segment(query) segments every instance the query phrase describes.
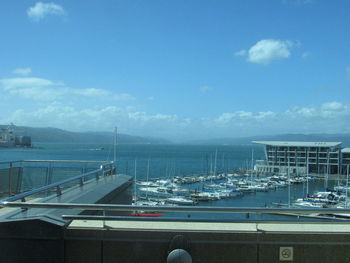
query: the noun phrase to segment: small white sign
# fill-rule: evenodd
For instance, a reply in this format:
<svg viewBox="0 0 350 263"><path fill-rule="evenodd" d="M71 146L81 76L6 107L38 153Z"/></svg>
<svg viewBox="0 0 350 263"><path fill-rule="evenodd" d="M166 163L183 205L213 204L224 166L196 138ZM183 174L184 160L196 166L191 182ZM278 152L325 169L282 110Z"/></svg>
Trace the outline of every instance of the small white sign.
<svg viewBox="0 0 350 263"><path fill-rule="evenodd" d="M282 261L293 261L293 247L280 247L279 254L279 260Z"/></svg>

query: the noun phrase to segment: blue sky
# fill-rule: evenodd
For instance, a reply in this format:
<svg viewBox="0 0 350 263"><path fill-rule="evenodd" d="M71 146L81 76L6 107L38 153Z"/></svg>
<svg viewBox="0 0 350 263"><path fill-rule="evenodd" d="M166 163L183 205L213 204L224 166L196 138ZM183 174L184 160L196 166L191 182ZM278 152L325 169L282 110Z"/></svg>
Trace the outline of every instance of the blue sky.
<svg viewBox="0 0 350 263"><path fill-rule="evenodd" d="M193 0L169 0L33 1L15 1L5 0L0 2L0 27L2 39L0 43L0 123L44 127L54 127L77 131L109 131L116 125L121 132L135 135L161 137L176 140L202 138L235 137L266 134L291 133L348 133L350 117L350 34L349 1L305 0L235 1Z"/></svg>

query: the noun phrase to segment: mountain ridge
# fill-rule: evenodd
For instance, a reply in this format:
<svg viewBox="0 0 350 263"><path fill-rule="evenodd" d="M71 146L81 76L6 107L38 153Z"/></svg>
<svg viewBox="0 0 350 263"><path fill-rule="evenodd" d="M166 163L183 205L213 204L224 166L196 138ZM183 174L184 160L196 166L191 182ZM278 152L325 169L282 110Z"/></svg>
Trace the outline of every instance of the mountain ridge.
<svg viewBox="0 0 350 263"><path fill-rule="evenodd" d="M325 141L342 142L344 147L350 147L350 134L329 134L325 133L313 134L291 133L272 135L263 135L240 137L202 139L182 141L175 143L172 141L166 139L131 135L118 133L117 138L118 144L175 144L204 145L225 145L246 144L250 144L254 141L305 141ZM38 127L18 126L14 126L15 135L21 136L31 136L32 142L59 143L113 143L114 137L114 132L103 131L97 132L92 131L80 132L74 132L52 127ZM0 128L5 128L9 125L0 125Z"/></svg>
<svg viewBox="0 0 350 263"><path fill-rule="evenodd" d="M14 134L18 136L30 136L34 143L38 142L40 143L44 142L46 143L50 142L55 143L113 143L114 139L114 132L95 132L91 131L83 132L74 132L61 129L57 128L47 127L38 127L18 126L14 126ZM135 136L124 134L117 133L117 142L120 144L161 144L170 143L169 141L164 139L147 137ZM7 128L9 125L0 125L0 128Z"/></svg>

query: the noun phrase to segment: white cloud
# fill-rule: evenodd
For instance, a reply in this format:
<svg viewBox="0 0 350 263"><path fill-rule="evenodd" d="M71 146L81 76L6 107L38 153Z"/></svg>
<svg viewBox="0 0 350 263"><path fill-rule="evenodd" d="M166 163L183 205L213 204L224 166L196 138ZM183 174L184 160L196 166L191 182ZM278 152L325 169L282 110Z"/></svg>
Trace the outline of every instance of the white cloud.
<svg viewBox="0 0 350 263"><path fill-rule="evenodd" d="M324 103L318 108L314 107L294 107L291 109L287 110L285 114L289 117L287 118L298 119L319 119L319 118L332 120L331 119L337 120L335 119L340 118L344 118L342 117L346 116L350 117L350 110L349 106L342 103L333 101L334 102L330 102ZM317 123L316 126L314 127L317 127Z"/></svg>
<svg viewBox="0 0 350 263"><path fill-rule="evenodd" d="M13 74L17 74L20 75L25 76L29 75L32 71L30 67L29 69L28 67L26 68L17 68L12 71Z"/></svg>
<svg viewBox="0 0 350 263"><path fill-rule="evenodd" d="M182 139L195 139L219 137L230 137L285 133L305 133L350 132L350 127L348 123L350 119L350 105L337 101L326 102L317 106L298 106L287 109L283 112L265 111L234 110L230 112L225 112L213 117L192 118L161 112L151 114L140 109L140 105L126 105L120 102L129 102L135 98L127 93L117 93L104 89L91 88L79 89L71 88L62 83L42 78L24 77L0 79L0 99L6 97L6 101L14 101L13 106L7 105L0 116L0 123L13 123L20 125L54 127L76 131L87 130L112 130L117 125L124 133L135 135Z"/></svg>
<svg viewBox="0 0 350 263"><path fill-rule="evenodd" d="M0 79L0 91L1 89L5 92L10 95L19 96L28 99L39 101L54 101L60 99L64 100L73 96L95 98L99 98L107 100L122 101L129 101L135 99L132 95L125 93L117 94L104 89L89 88L83 89L76 89L68 87L62 83L52 81L47 79L30 77L22 77L18 78L12 78Z"/></svg>
<svg viewBox="0 0 350 263"><path fill-rule="evenodd" d="M20 78L14 78L0 79L0 87L4 91L11 95L18 96L29 99L38 100L53 100L62 95L63 91L58 89L52 89L52 87L60 86L62 84L53 82L53 81L41 78L27 77L22 77Z"/></svg>
<svg viewBox="0 0 350 263"><path fill-rule="evenodd" d="M276 113L270 111L264 112L259 112L255 113L241 110L242 111L237 111L230 113L223 113L217 118L216 118L215 122L221 124L230 124L234 123L238 121L250 121L261 120L271 118L276 116Z"/></svg>
<svg viewBox="0 0 350 263"><path fill-rule="evenodd" d="M275 112L269 111L265 111L267 112L258 112L255 116L256 119L259 120L263 120L267 118L272 118L276 116L277 114Z"/></svg>
<svg viewBox="0 0 350 263"><path fill-rule="evenodd" d="M53 103L31 111L22 109L18 109L13 112L5 119L0 118L0 122L5 123L13 122L17 125L40 126L50 126L75 131L88 130L111 131L117 124L121 131L130 134L146 136L170 136L175 130L178 133L185 129L190 123L188 119L179 117L175 115L160 114L149 114L139 111L131 111L126 108L122 108L114 106L99 107L93 108L79 108L75 106L68 106L62 103Z"/></svg>
<svg viewBox="0 0 350 263"><path fill-rule="evenodd" d="M24 87L44 87L51 86L55 85L55 83L49 80L41 78L27 77L23 77L19 78L14 78L0 79L0 85L6 90L7 90Z"/></svg>
<svg viewBox="0 0 350 263"><path fill-rule="evenodd" d="M291 109L289 109L286 111L286 115L291 118L307 118L316 116L318 114L316 109L312 107L294 107Z"/></svg>
<svg viewBox="0 0 350 263"><path fill-rule="evenodd" d="M338 102L333 101L335 102L330 102L322 104L321 109L325 111L338 111L346 109L346 108L342 103Z"/></svg>
<svg viewBox="0 0 350 263"><path fill-rule="evenodd" d="M49 3L37 2L34 6L27 9L27 14L30 19L34 21L38 21L44 18L49 15L64 16L66 13L62 6L56 4L52 2Z"/></svg>
<svg viewBox="0 0 350 263"><path fill-rule="evenodd" d="M347 116L350 117L350 113L349 108L348 106L343 104L339 102L330 102L322 104L321 109L321 116L325 118L335 118Z"/></svg>
<svg viewBox="0 0 350 263"><path fill-rule="evenodd" d="M288 58L291 54L290 49L293 45L293 43L292 42L287 40L285 41L269 39L265 39L259 41L253 46L249 49L248 54L248 61L253 63L262 64L268 64L275 60Z"/></svg>
<svg viewBox="0 0 350 263"><path fill-rule="evenodd" d="M275 60L284 59L288 58L291 54L290 48L296 44L288 40L263 39L259 41L254 45L250 47L248 51L242 50L235 53L236 56L246 56L248 61L252 63L260 64L264 64L266 65L270 63Z"/></svg>

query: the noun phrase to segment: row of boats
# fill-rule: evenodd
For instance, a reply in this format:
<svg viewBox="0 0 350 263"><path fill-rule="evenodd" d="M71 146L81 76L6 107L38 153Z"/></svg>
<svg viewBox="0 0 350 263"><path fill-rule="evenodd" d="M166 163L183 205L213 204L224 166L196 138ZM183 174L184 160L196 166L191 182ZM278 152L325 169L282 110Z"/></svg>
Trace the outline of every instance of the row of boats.
<svg viewBox="0 0 350 263"><path fill-rule="evenodd" d="M304 198L299 198L294 201L291 205L293 207L300 208L298 207L315 208L348 208L350 204L348 200L348 195L350 194L349 187L343 185L339 185L331 189L327 189L327 191L318 191L314 193L308 195Z"/></svg>
<svg viewBox="0 0 350 263"><path fill-rule="evenodd" d="M203 175L197 175L180 177L176 177L164 179L160 178L155 180L137 181L135 185L134 204L141 205L195 205L200 202L213 201L237 197L243 197L246 193L265 192L288 186L294 184L307 183L315 179L309 175L299 176L287 176L287 174L278 174L266 176L258 176L253 173L240 174L238 173L219 173L221 174Z"/></svg>

